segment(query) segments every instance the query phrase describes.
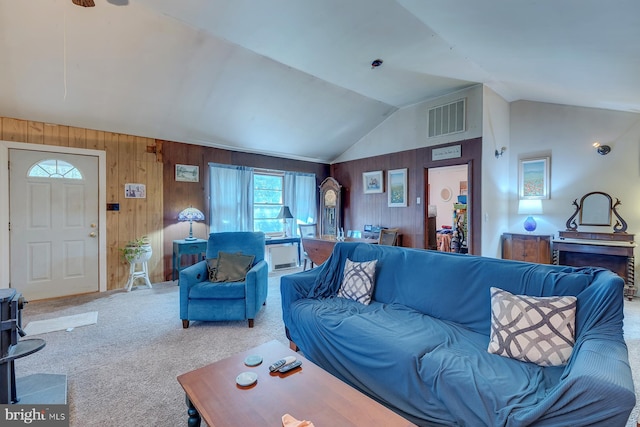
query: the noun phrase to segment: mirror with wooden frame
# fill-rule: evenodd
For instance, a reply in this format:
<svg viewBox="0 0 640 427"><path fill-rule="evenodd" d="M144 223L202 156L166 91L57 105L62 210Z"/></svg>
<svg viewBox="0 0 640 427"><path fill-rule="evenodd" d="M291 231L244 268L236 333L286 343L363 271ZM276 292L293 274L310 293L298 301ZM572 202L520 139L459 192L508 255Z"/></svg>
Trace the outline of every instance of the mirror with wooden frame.
<svg viewBox="0 0 640 427"><path fill-rule="evenodd" d="M336 236L340 227L341 219L341 186L333 177L328 177L320 184L320 236Z"/></svg>
<svg viewBox="0 0 640 427"><path fill-rule="evenodd" d="M576 231L578 227L575 218L578 217L579 225L588 226L611 226L612 220L612 213L616 218L616 222L613 227L614 233L622 233L626 232L627 224L618 213L616 209L621 203L616 197L615 204L610 195L606 193L597 191L585 194L578 204L577 199L572 202L576 210L566 223L566 227L567 231Z"/></svg>

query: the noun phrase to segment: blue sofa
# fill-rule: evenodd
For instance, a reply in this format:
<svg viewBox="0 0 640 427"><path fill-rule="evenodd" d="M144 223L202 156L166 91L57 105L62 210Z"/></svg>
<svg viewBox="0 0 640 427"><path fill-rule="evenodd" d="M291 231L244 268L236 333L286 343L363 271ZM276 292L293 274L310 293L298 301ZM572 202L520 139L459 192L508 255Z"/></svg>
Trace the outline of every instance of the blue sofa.
<svg viewBox="0 0 640 427"><path fill-rule="evenodd" d="M626 345L623 339L623 280L608 270L544 265L441 252L357 243L338 243L329 259L318 268L281 277L283 318L289 339L306 357L332 374L384 404L418 425L479 426L624 426L636 401ZM575 343L567 366L544 367L487 352L491 323L491 287L497 287L517 295L543 296L576 295ZM373 298L369 306L335 295L341 283L346 258L356 262L377 260Z"/></svg>

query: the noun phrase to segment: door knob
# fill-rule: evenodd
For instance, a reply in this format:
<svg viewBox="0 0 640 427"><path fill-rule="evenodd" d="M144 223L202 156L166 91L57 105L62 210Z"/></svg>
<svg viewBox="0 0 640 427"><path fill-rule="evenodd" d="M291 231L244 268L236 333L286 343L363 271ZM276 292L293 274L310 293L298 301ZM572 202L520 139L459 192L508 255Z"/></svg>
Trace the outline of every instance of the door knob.
<svg viewBox="0 0 640 427"><path fill-rule="evenodd" d="M90 237L95 238L97 235L97 233L95 232L91 232L89 235Z"/></svg>

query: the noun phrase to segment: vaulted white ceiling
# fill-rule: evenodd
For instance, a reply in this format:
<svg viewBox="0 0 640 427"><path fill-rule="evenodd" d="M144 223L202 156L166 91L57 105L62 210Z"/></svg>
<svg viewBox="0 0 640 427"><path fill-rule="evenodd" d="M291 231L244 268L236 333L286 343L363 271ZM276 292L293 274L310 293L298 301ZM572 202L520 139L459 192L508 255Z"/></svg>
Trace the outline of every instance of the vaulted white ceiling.
<svg viewBox="0 0 640 427"><path fill-rule="evenodd" d="M635 0L542 0L526 2L507 0L268 0L131 0L122 7L123 0L95 0L95 8L82 8L67 0L13 0L0 2L0 115L322 162L330 162L400 108L479 83L485 83L509 102L519 99L640 112L640 3ZM382 66L372 70L371 63L376 57L385 60Z"/></svg>

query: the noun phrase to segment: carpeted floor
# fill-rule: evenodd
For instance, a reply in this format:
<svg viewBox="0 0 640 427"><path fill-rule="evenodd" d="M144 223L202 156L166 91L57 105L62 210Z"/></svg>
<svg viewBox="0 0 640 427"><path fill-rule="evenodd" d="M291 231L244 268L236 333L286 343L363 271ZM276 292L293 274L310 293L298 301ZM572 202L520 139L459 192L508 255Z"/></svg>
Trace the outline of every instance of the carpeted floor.
<svg viewBox="0 0 640 427"><path fill-rule="evenodd" d="M179 319L178 288L174 281L154 285L153 289L141 288L128 293L120 290L103 293L27 304L24 310L23 326L31 321L95 311L99 312L99 323L76 328L69 332L59 331L36 336L46 340L47 346L39 352L16 361L16 377L37 373L67 374L68 380L71 426L85 427L96 426L102 427L139 425L159 427L186 426L187 417L183 391L175 378L181 374L274 339L288 345L284 332L279 290L279 274L269 277L269 295L266 306L256 318L254 328L248 328L246 322L192 322L190 328L184 330ZM640 298L630 302L625 300L625 334L636 391L640 391ZM635 407L626 427L635 427L640 406ZM296 270L289 270L283 274L290 274Z"/></svg>
<svg viewBox="0 0 640 427"><path fill-rule="evenodd" d="M77 328L70 332L60 331L37 335L47 341L44 350L16 361L16 377L37 373L67 374L71 425L80 427L101 426L117 427L138 425L160 427L186 426L187 416L184 393L176 378L181 374L274 339L288 345L283 326L279 290L279 274L269 277L269 293L267 304L256 318L254 328L248 328L247 322L192 322L188 329L183 329L179 315L178 288L174 282L155 284L152 289L145 288L135 289L131 292L117 291L39 302L29 302L23 311L23 326L32 321L93 311L99 312L99 323Z"/></svg>

